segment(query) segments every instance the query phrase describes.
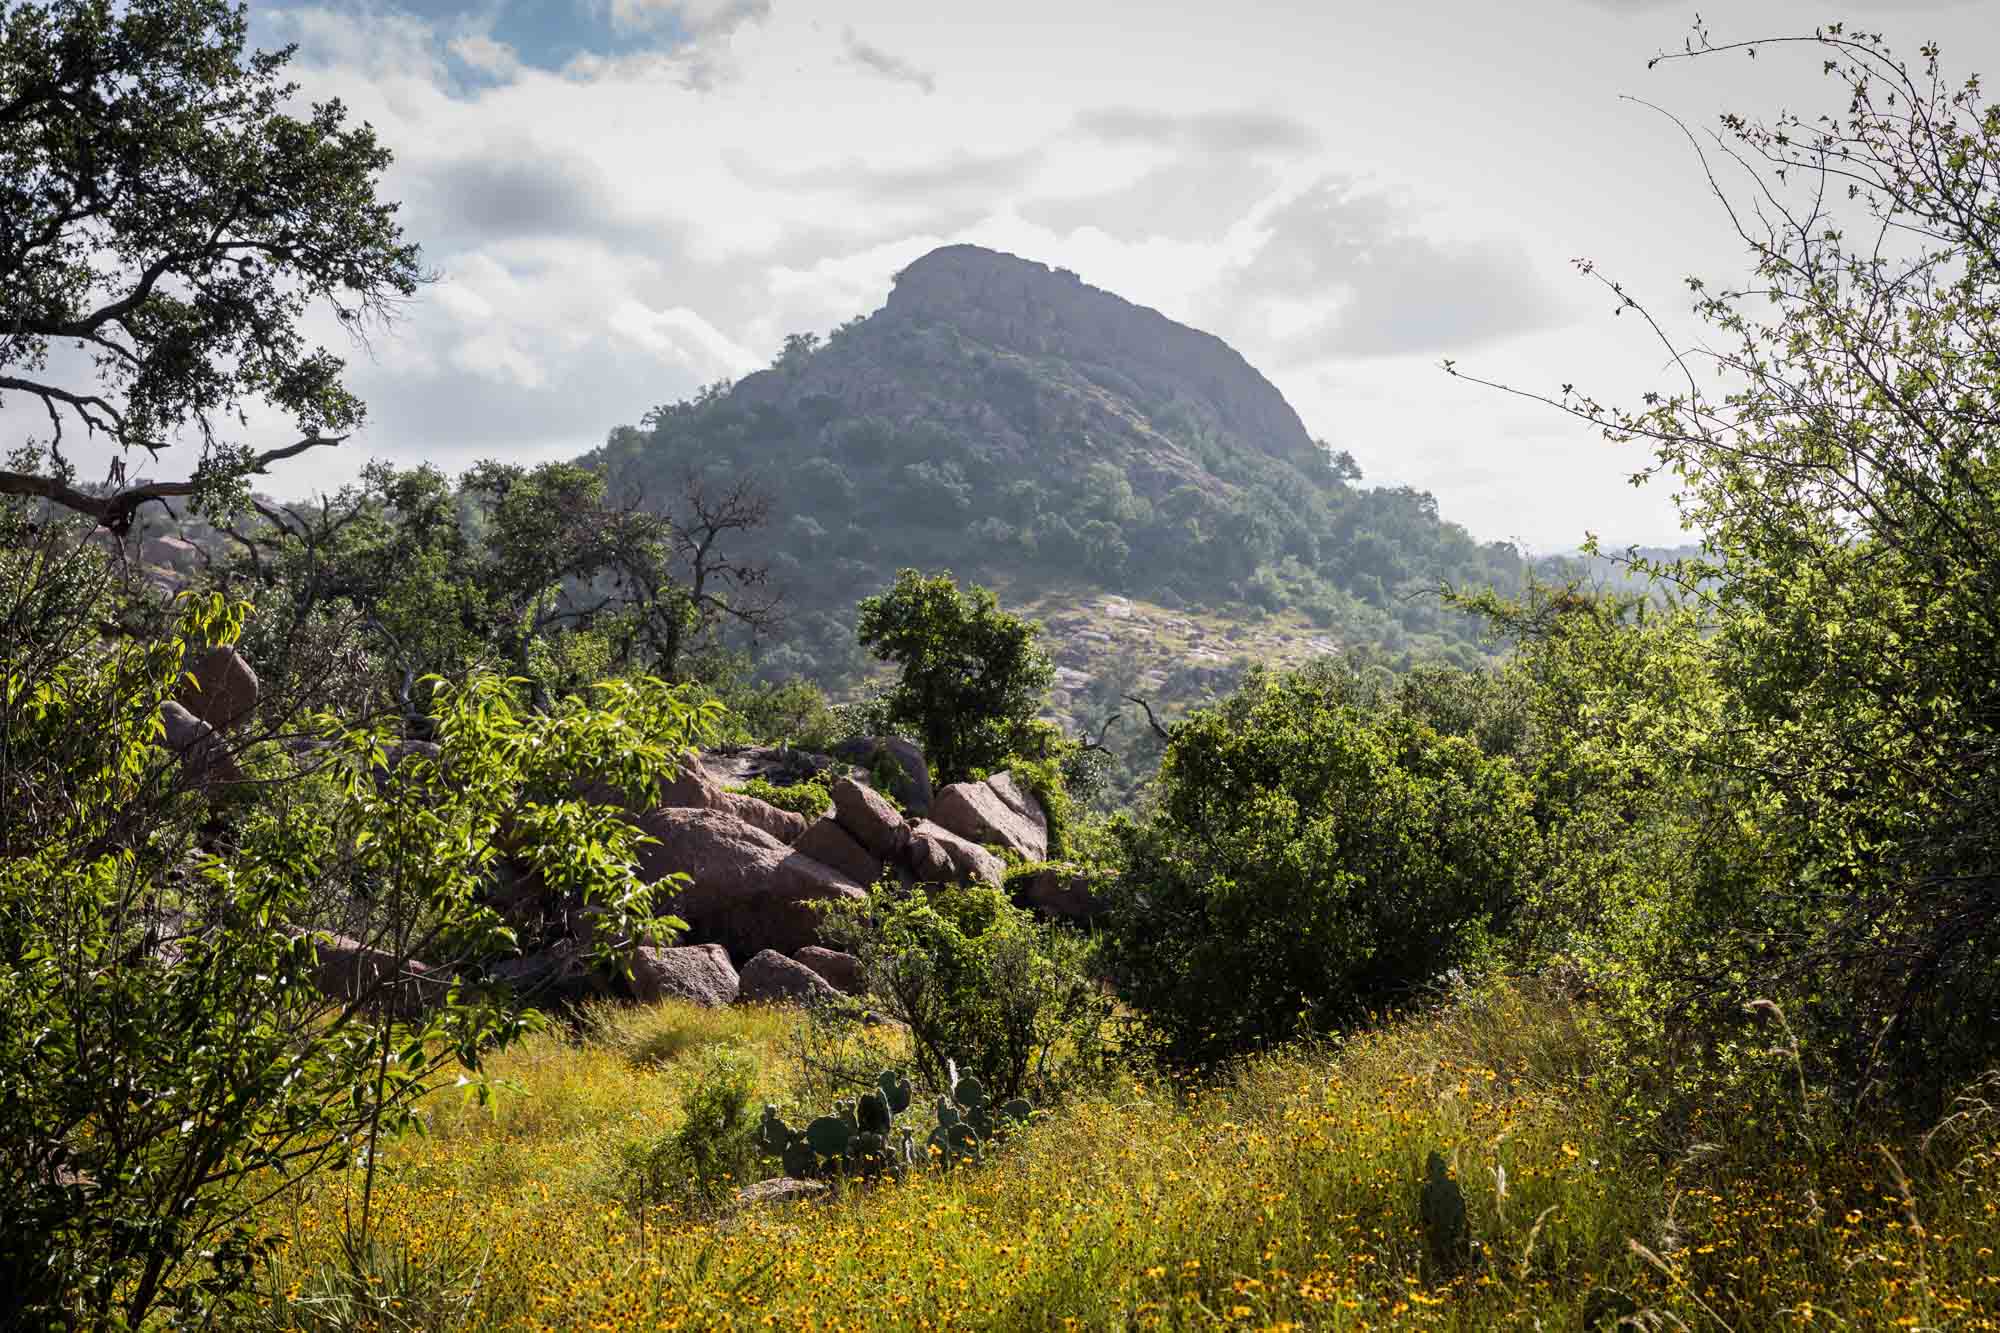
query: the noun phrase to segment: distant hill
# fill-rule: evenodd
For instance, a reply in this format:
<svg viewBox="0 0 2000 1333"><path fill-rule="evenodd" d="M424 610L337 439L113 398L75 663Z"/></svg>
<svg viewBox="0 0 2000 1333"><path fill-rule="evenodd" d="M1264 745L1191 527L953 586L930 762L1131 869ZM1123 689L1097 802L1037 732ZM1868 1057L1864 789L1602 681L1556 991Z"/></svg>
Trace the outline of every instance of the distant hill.
<svg viewBox="0 0 2000 1333"><path fill-rule="evenodd" d="M1068 624L1107 595L1135 599L1165 615L1270 622L1264 641L1284 625L1285 644L1378 646L1391 656L1477 657L1476 628L1426 595L1439 584L1519 586L1527 565L1511 544L1476 542L1421 491L1361 486L1353 460L1316 441L1279 391L1227 343L1082 282L1075 274L971 245L933 250L899 273L883 308L824 339L795 335L771 368L649 414L644 424L616 429L594 459L618 483L667 500L690 469L717 484L752 473L775 501L760 545L793 610L788 637L761 655L764 672L807 675L837 688L864 670L851 632L854 601L887 585L901 566L951 570ZM1095 640L1062 641L1074 661Z"/></svg>
<svg viewBox="0 0 2000 1333"><path fill-rule="evenodd" d="M1546 583L1573 583L1597 593L1615 595L1642 595L1658 600L1668 596L1673 590L1634 570L1632 558L1664 566L1701 557L1702 548L1698 542L1671 546L1614 547L1607 545L1595 556L1579 550L1540 558L1534 562L1536 577Z"/></svg>

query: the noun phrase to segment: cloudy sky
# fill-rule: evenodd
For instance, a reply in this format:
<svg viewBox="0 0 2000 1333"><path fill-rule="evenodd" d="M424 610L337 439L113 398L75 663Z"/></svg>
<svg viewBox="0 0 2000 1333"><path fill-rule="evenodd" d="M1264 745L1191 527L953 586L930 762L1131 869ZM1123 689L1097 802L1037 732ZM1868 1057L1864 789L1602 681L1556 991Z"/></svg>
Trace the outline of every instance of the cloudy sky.
<svg viewBox="0 0 2000 1333"><path fill-rule="evenodd" d="M1322 0L1016 0L1002 7L933 0L341 0L251 5L262 43L297 42L305 95L342 97L399 155L386 187L441 278L353 359L372 422L350 445L297 461L274 490L331 486L371 455L459 468L478 458L574 455L655 405L767 363L788 331L822 330L881 305L894 270L938 244L968 240L1075 270L1087 281L1223 336L1274 380L1315 433L1356 454L1370 480L1424 486L1477 535L1556 549L1593 530L1614 542L1676 539L1667 493L1625 484L1640 459L1541 409L1445 377L1439 360L1532 388L1570 381L1620 397L1660 381L1661 353L1569 264L1586 255L1678 318L1683 273L1729 276L1741 268L1680 132L1628 93L1705 124L1721 109L1834 108L1810 50L1645 66L1685 38L1694 5L1630 0L1405 0L1385 5ZM1999 0L1874 0L1847 10L1907 50L1934 36L1957 70L2000 73ZM1775 0L1738 0L1713 27L1718 40L1798 32L1839 14Z"/></svg>

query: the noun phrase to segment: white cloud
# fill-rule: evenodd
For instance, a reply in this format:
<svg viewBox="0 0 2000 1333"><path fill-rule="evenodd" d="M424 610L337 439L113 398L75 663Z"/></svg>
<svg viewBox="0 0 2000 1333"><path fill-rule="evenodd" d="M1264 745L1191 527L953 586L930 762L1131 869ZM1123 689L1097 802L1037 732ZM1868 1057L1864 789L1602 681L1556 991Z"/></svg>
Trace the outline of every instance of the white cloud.
<svg viewBox="0 0 2000 1333"><path fill-rule="evenodd" d="M520 75L523 66L518 55L510 45L494 39L489 33L469 32L458 35L449 41L447 48L451 54L473 69L501 80L509 80Z"/></svg>
<svg viewBox="0 0 2000 1333"><path fill-rule="evenodd" d="M676 30L691 39L725 35L746 24L764 20L771 12L771 0L610 0L610 12L614 25L623 29L655 31L665 28Z"/></svg>
<svg viewBox="0 0 2000 1333"><path fill-rule="evenodd" d="M692 309L681 307L655 311L634 300L625 300L609 311L609 328L655 357L663 366L693 375L704 383L718 378L737 378L765 365L765 361L729 338Z"/></svg>

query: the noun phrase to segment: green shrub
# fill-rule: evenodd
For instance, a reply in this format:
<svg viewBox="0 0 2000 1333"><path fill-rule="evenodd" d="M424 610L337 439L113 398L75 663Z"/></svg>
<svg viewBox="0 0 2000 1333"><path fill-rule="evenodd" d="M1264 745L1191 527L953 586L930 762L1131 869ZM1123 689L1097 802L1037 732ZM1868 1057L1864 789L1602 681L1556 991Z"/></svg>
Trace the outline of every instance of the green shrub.
<svg viewBox="0 0 2000 1333"><path fill-rule="evenodd" d="M949 573L927 576L905 568L890 589L857 604L857 634L860 644L899 669L897 681L884 699L887 720L915 728L937 783L963 781L975 768L998 768L1028 735L1054 676L1053 663L1039 643L1040 625L1001 610L992 591L975 585L961 589Z"/></svg>
<svg viewBox="0 0 2000 1333"><path fill-rule="evenodd" d="M683 1122L676 1130L652 1142L627 1146L622 1155L620 1174L621 1192L627 1200L640 1207L669 1202L712 1205L724 1199L749 1176L757 1160L757 1122L752 1110L759 1070L756 1058L738 1047L707 1049L682 1097Z"/></svg>
<svg viewBox="0 0 2000 1333"><path fill-rule="evenodd" d="M472 965L527 942L485 901L503 856L534 875L549 903L591 904L601 931L589 962L610 967L614 939L670 936L685 924L658 911L673 883L644 884L634 866L639 834L618 806L573 795L593 783L632 801L675 773L676 757L706 741L712 716L657 681L610 681L540 712L521 708L512 682L478 674L457 685L431 681L428 726L438 755L385 769L395 733L319 717L308 731L326 743L306 753L254 722L231 736L248 780L224 796L160 747L161 706L178 689L189 652L234 641L249 608L217 597L180 599L172 638L97 641L97 589L71 578L72 555L53 531L42 545L0 545L0 828L0 1198L0 1326L200 1325L257 1277L268 1240L244 1201L277 1179L302 1184L318 1171L366 1163L350 1240L362 1248L373 1238L371 1173L383 1140L417 1123L417 1105L433 1087L479 1078L481 1056L525 1028L508 998L482 987L443 985L411 964ZM350 970L328 982L336 934L359 941Z"/></svg>
<svg viewBox="0 0 2000 1333"><path fill-rule="evenodd" d="M1125 821L1117 828L1124 865L1107 888L1109 953L1125 994L1150 1023L1163 1055L1176 1063L1206 1063L1307 1032L1329 1031L1407 1001L1428 981L1478 955L1492 932L1504 926L1535 838L1526 789L1508 764L1404 714L1374 706L1360 677L1336 667L1320 665L1285 674L1257 673L1223 705L1193 714L1175 733L1158 781L1156 810L1144 823Z"/></svg>
<svg viewBox="0 0 2000 1333"><path fill-rule="evenodd" d="M819 778L788 786L781 786L761 778L754 778L730 789L736 792L755 797L779 808L799 814L809 820L817 819L832 808L832 799L829 786Z"/></svg>
<svg viewBox="0 0 2000 1333"><path fill-rule="evenodd" d="M847 728L819 686L809 680L793 679L777 683L754 682L724 692L724 701L750 738L761 744L788 744L811 752L824 753L846 736Z"/></svg>
<svg viewBox="0 0 2000 1333"><path fill-rule="evenodd" d="M1003 891L978 885L916 893L879 886L865 904L846 905L829 913L826 933L857 958L869 996L885 1014L908 1025L919 1078L932 1087L951 1087L955 1062L999 1099L1015 1098L1031 1086L1047 1090L1093 1071L1102 1053L1097 1038L1109 1008L1092 979L1093 945L1071 930L1037 924L1030 914L1011 905Z"/></svg>
<svg viewBox="0 0 2000 1333"><path fill-rule="evenodd" d="M486 1253L461 1239L418 1247L406 1241L388 1242L372 1240L347 1247L337 1259L296 1265L281 1253L273 1257L265 1275L257 1314L238 1312L254 1328L279 1333L354 1333L358 1330L438 1329L476 1326Z"/></svg>

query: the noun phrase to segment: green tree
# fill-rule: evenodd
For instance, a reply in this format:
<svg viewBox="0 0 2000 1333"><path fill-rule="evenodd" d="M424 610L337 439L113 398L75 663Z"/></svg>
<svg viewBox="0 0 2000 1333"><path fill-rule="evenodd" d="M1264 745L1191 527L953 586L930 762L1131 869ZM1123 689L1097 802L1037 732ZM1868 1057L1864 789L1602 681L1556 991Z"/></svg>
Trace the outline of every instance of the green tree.
<svg viewBox="0 0 2000 1333"><path fill-rule="evenodd" d="M726 578L747 567L729 563L716 542L734 530L699 524L685 531L635 503L612 503L603 476L571 462L526 466L484 461L454 482L429 464L405 470L371 462L359 481L315 506L254 502L256 517L224 525L235 554L218 565L221 588L250 593L262 610L251 630L256 661L282 690L310 687L325 651L317 630L327 616L350 619L355 637L377 663L373 691L395 699L426 673L457 676L479 665L521 678L540 707L616 669L648 668L671 675L687 644L706 646L722 608L735 609ZM692 583L680 577L675 548L692 546Z"/></svg>
<svg viewBox="0 0 2000 1333"><path fill-rule="evenodd" d="M1478 956L1489 937L1505 927L1530 866L1535 842L1527 789L1507 762L1390 707L1354 672L1326 663L1280 675L1258 671L1224 704L1191 715L1175 728L1155 786L1156 807L1144 821L1117 825L1123 863L1112 886L1106 950L1126 997L1152 1025L1167 1059L1202 1065L1308 1032L1324 1032L1404 1003L1446 970Z"/></svg>
<svg viewBox="0 0 2000 1333"><path fill-rule="evenodd" d="M1654 321L1676 369L1673 382L1626 410L1566 387L1543 400L1656 453L1648 473L1670 473L1685 520L1705 538L1696 558L1640 564L1690 595L1721 695L1712 726L1678 733L1670 743L1715 782L1734 786L1780 866L1761 893L1716 897L1686 944L1709 965L1687 968L1681 993L1719 1002L1781 997L1864 1093L1890 1082L1927 1094L1994 1058L2000 1004L2000 680L2000 459L2000 110L1985 104L1979 80L1948 77L1933 46L1906 64L1877 36L1832 26L1798 38L1718 45L1699 26L1682 59L1712 59L1727 51L1809 52L1834 88L1836 108L1819 117L1723 115L1712 151L1688 133L1705 166L1711 152L1750 177L1755 207L1706 177L1756 272L1751 283L1689 281L1696 315L1714 331L1692 352ZM1583 264L1628 310L1655 321L1635 295Z"/></svg>
<svg viewBox="0 0 2000 1333"><path fill-rule="evenodd" d="M828 935L854 954L869 995L891 1017L909 1027L918 1075L930 1087L949 1088L948 1065L975 1076L998 1098L1012 1098L1032 1089L1044 1092L1085 1073L1102 1050L1098 1037L1110 1008L1091 976L1093 948L1077 931L1036 922L1030 913L1011 905L1003 892L982 885L913 892L887 886L873 890L868 901L837 908L829 914Z"/></svg>
<svg viewBox="0 0 2000 1333"><path fill-rule="evenodd" d="M0 556L0 1196L0 1324L141 1327L163 1312L190 1323L218 1322L267 1247L256 1220L259 1203L317 1170L358 1162L357 1241L367 1247L375 1140L407 1126L423 1093L478 1069L482 1051L520 1028L509 997L480 981L485 965L523 945L492 904L499 885L534 884L553 915L590 910L596 958L608 965L645 935L676 930L634 868L639 835L617 807L576 795L590 789L641 802L713 728L713 717L657 683L618 683L544 713L522 711L505 681L483 676L432 693L432 751L411 751L392 731L320 717L300 736L162 734L188 651L232 640L248 608L213 598L184 598L178 633L162 640L99 642L92 608L102 586L102 560L63 525L0 511Z"/></svg>
<svg viewBox="0 0 2000 1333"><path fill-rule="evenodd" d="M1000 768L1026 740L1054 676L1053 664L1038 643L1039 625L1002 610L991 590L976 585L961 590L949 573L928 576L906 568L889 591L862 600L858 607L857 639L879 659L897 664L900 675L885 699L888 721L915 728L938 783L963 781L976 769Z"/></svg>
<svg viewBox="0 0 2000 1333"><path fill-rule="evenodd" d="M0 472L0 493L41 497L82 512L122 534L141 505L178 495L221 504L243 499L243 478L318 445L335 443L363 421L363 404L342 384L342 360L305 339L300 322L317 305L350 330L385 315L424 280L417 247L404 241L392 205L375 196L390 157L368 126L351 127L338 100L315 104L302 116L286 109L296 89L278 78L292 51L246 52L246 10L215 0L58 0L9 5L0 17L0 311L0 404L16 397L45 409L51 433ZM225 434L250 400L261 400L296 422L298 441L259 453ZM155 457L185 434L199 439L200 454L183 479L127 483L122 455L137 448ZM122 451L106 487L81 487L63 448L66 422ZM60 344L88 352L92 370L76 378L51 369L49 351Z"/></svg>

